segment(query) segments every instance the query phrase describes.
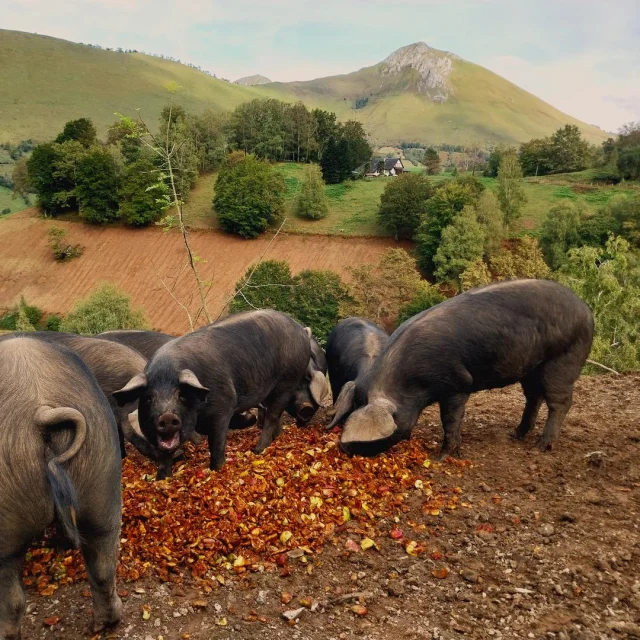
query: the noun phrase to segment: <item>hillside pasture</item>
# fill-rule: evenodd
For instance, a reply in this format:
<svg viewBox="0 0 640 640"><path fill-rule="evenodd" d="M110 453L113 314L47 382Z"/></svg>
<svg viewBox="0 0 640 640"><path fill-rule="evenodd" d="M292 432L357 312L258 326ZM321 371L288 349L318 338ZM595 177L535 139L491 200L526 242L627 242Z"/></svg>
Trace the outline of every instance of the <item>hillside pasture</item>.
<svg viewBox="0 0 640 640"><path fill-rule="evenodd" d="M154 227L134 231L117 226L97 227L74 222L43 220L33 209L0 218L0 245L3 251L0 266L0 309L12 308L23 294L28 301L49 313L67 313L78 298L85 296L103 281L111 281L132 296L133 304L144 307L154 328L169 333L183 333L188 327L186 315L171 298L161 283L161 277L171 288L186 260L180 235L176 232L166 233ZM281 234L266 251L272 238L271 233L250 241L216 231L196 231L191 234L191 243L195 254L202 259L199 267L203 279L214 283L209 296L211 314L217 316L245 270L261 256L288 261L294 273L307 269L329 269L348 277L347 268L376 262L388 247L410 247L409 243L397 243L390 239L363 239ZM68 230L69 242L82 244L85 248L83 256L67 263L56 263L47 242L47 232L54 225ZM183 301L196 308L191 278L184 272L175 283L175 293Z"/></svg>
<svg viewBox="0 0 640 640"><path fill-rule="evenodd" d="M304 165L295 163L283 163L276 166L284 177L286 188L285 196L287 222L284 229L292 233L349 236L384 236L388 233L378 225L377 218L380 197L389 181L395 179L383 177L350 181L336 185L326 185L325 190L329 206L329 213L326 218L318 220L306 220L295 215L295 200L300 188ZM528 200L523 208L523 214L515 228L515 232L534 231L539 227L550 209L563 200L569 200L578 204L588 213L594 213L616 195L629 195L635 193L638 187L627 183L615 186L602 186L567 180L572 174L563 174L558 176L526 179L523 186ZM212 205L216 174L208 174L200 177L185 207L185 217L190 227L204 229L217 229L217 221ZM495 192L497 188L497 179L478 177L485 186ZM452 177L446 173L428 177L436 185ZM411 165L410 171L419 172L424 170Z"/></svg>

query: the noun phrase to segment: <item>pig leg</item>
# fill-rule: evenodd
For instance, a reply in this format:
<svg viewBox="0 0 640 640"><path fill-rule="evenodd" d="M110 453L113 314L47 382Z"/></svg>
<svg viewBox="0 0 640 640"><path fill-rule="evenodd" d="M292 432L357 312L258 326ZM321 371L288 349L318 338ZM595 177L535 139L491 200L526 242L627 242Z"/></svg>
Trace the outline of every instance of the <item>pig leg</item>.
<svg viewBox="0 0 640 640"><path fill-rule="evenodd" d="M271 444L273 440L279 436L282 431L282 419L286 406L290 403L291 393L272 396L265 401L264 416L262 430L257 444L253 453L260 454Z"/></svg>
<svg viewBox="0 0 640 640"><path fill-rule="evenodd" d="M444 433L443 442L440 455L442 457L449 455L458 456L461 440L460 429L461 423L464 416L466 403L469 398L469 394L461 393L457 393L444 398L439 401L441 419Z"/></svg>
<svg viewBox="0 0 640 640"><path fill-rule="evenodd" d="M106 524L105 528L101 529L98 522L87 528L92 531L101 531L101 533L83 533L82 542L82 551L86 566L94 603L94 631L96 632L106 627L115 626L120 620L122 612L122 603L116 591L116 567L120 533L119 525L114 528Z"/></svg>
<svg viewBox="0 0 640 640"><path fill-rule="evenodd" d="M20 638L20 625L24 612L26 599L22 583L22 574L25 550L9 558L0 558L0 592L3 596L0 600L0 638L8 640Z"/></svg>
<svg viewBox="0 0 640 640"><path fill-rule="evenodd" d="M542 379L544 398L548 408L548 417L542 435L537 444L538 448L543 451L550 450L559 435L560 429L572 404L573 386L580 373L580 368L570 352L564 356L545 365Z"/></svg>
<svg viewBox="0 0 640 640"><path fill-rule="evenodd" d="M514 439L520 440L525 438L527 434L535 424L543 399L543 391L538 373L525 377L521 382L526 401L525 408L519 425L513 433Z"/></svg>
<svg viewBox="0 0 640 640"><path fill-rule="evenodd" d="M208 441L210 453L210 469L217 471L224 466L226 459L225 453L229 424L233 416L233 410L229 411L214 417L201 416L206 421L208 425L207 431Z"/></svg>

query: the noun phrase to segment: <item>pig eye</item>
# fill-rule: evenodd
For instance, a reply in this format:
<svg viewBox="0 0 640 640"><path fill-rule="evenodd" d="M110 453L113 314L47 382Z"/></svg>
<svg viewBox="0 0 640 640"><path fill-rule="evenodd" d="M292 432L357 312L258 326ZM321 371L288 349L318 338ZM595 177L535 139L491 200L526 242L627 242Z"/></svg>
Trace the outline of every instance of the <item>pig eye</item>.
<svg viewBox="0 0 640 640"><path fill-rule="evenodd" d="M179 401L184 404L187 404L188 400L186 396L182 394L179 394Z"/></svg>

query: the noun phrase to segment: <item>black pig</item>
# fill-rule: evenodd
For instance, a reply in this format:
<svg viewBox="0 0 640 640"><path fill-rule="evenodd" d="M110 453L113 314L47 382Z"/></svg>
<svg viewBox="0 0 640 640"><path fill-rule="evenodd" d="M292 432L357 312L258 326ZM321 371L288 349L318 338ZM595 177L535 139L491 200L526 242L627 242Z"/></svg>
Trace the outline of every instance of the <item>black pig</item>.
<svg viewBox="0 0 640 640"><path fill-rule="evenodd" d="M444 431L442 454L458 454L460 445L460 426L469 394L482 390L503 387L520 381L526 398L525 410L514 436L522 439L534 425L542 400L548 405L548 418L538 446L544 450L552 447L572 402L573 387L590 352L594 327L591 311L572 291L554 282L542 280L516 280L494 284L456 296L411 318L398 328L373 366L365 384L356 387L355 403L358 408L346 421L340 444L348 454L374 455L409 437L423 407L438 402Z"/></svg>
<svg viewBox="0 0 640 640"><path fill-rule="evenodd" d="M386 344L389 337L378 325L364 318L351 317L340 321L329 335L327 343L327 356L329 375L334 405L329 413L333 415L332 421L327 425L327 429L331 429L348 415L352 409L356 385L363 383L363 379Z"/></svg>
<svg viewBox="0 0 640 640"><path fill-rule="evenodd" d="M29 337L18 337L0 341L0 523L0 639L18 638L25 604L22 576L24 556L34 538L39 538L50 524L56 523L58 532L75 546L81 546L94 600L94 619L95 631L120 621L122 605L116 591L115 577L121 518L121 464L117 449L118 435L112 411L94 377L79 357L64 347Z"/></svg>
<svg viewBox="0 0 640 640"><path fill-rule="evenodd" d="M234 413L248 410L261 404L265 407L264 425L255 451L260 454L281 431L282 414L293 399L299 383L307 376L311 350L309 334L287 315L271 310L259 310L234 315L172 341L160 349L149 362L144 373L136 376L122 389L114 394L119 404L126 404L139 399L139 421L143 433L169 463L176 449L195 429L208 436L211 459L210 468L217 470L224 465L226 439L230 421ZM310 376L308 382L313 397L321 399L325 390L319 376ZM159 469L158 479L171 471L168 463L163 469Z"/></svg>

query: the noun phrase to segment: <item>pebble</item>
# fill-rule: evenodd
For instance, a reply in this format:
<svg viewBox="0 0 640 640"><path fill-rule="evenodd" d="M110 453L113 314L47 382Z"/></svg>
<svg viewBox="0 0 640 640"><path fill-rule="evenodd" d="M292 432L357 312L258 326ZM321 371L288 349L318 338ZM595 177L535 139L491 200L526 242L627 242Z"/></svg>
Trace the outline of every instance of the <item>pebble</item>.
<svg viewBox="0 0 640 640"><path fill-rule="evenodd" d="M393 597L399 597L405 594L405 590L404 586L400 583L395 581L392 581L387 585L386 590L389 595Z"/></svg>
<svg viewBox="0 0 640 640"><path fill-rule="evenodd" d="M260 590L256 598L256 603L260 605L262 605L266 604L267 600L268 592L264 590Z"/></svg>
<svg viewBox="0 0 640 640"><path fill-rule="evenodd" d="M35 612L37 608L37 604L33 602L31 604L30 602L26 609L26 613L27 615L31 614Z"/></svg>
<svg viewBox="0 0 640 640"><path fill-rule="evenodd" d="M575 516L570 513L566 512L560 516L560 521L563 522L567 522L572 523L576 521L576 520Z"/></svg>
<svg viewBox="0 0 640 640"><path fill-rule="evenodd" d="M548 537L552 536L553 535L555 531L554 527L550 524L546 523L548 524L544 524L540 527L540 531L543 536Z"/></svg>
<svg viewBox="0 0 640 640"><path fill-rule="evenodd" d="M479 578L478 574L474 571L469 569L463 569L461 573L462 578L466 581L474 584L478 582Z"/></svg>
<svg viewBox="0 0 640 640"><path fill-rule="evenodd" d="M300 607L300 608L283 612L282 615L285 619L289 621L294 620L302 615L302 613L306 610L304 607Z"/></svg>

